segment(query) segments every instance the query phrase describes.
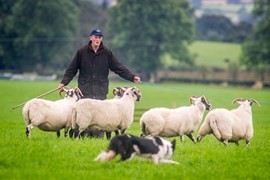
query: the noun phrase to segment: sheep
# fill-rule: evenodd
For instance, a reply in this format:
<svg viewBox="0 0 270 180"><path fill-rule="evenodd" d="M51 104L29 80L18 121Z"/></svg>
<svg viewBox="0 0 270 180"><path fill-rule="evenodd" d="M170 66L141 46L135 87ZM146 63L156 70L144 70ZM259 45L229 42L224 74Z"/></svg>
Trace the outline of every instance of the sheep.
<svg viewBox="0 0 270 180"><path fill-rule="evenodd" d="M114 99L120 99L123 95L125 91L130 87L126 86L123 86L125 87L115 87L113 90ZM111 132L106 132L106 138L109 140L111 137ZM123 130L119 133L117 129L116 131L113 132L115 132L115 136L119 135L120 133L123 134L124 132Z"/></svg>
<svg viewBox="0 0 270 180"><path fill-rule="evenodd" d="M70 88L64 87L59 92L60 96L63 91L67 92L66 93L65 98L60 100L55 101L51 101L42 99L32 99L27 102L24 106L22 112L24 120L26 124L26 133L27 137L31 137L31 131L35 126L41 130L46 131L52 131L57 132L57 137L60 137L60 130L65 128L65 138L67 135L68 130L71 126L72 109L75 105L75 102L82 98L82 94L79 88Z"/></svg>
<svg viewBox="0 0 270 180"><path fill-rule="evenodd" d="M79 131L78 135L74 135L79 138L82 132L87 129L98 131L113 132L111 131L121 130L123 134L127 128L129 128L133 121L134 109L135 105L135 101L140 101L141 97L140 91L135 87L129 87L124 93L123 97L119 99L100 100L88 99L83 99L77 102L75 108L73 112L72 123L72 129L78 129Z"/></svg>
<svg viewBox="0 0 270 180"><path fill-rule="evenodd" d="M114 99L120 99L123 95L125 91L129 88L128 86L124 86L122 87L115 87L113 90ZM81 132L81 136L85 137L86 136L95 137L95 132L93 132L88 129L86 129L82 134ZM78 131L75 131L75 129L71 129L69 132L69 136L71 139L74 135L75 134L78 134ZM106 134L106 138L109 140L111 137L111 132L105 132ZM123 134L123 132L121 132L119 133L117 129L116 131L114 131L116 136L120 134L120 133ZM78 136L76 135L74 136Z"/></svg>
<svg viewBox="0 0 270 180"><path fill-rule="evenodd" d="M223 108L214 109L205 117L205 121L202 124L199 130L197 141L201 141L203 137L208 134L212 134L220 141L227 147L228 142L233 142L237 145L239 145L238 141L242 139L246 139L246 146L250 146L250 141L253 136L252 114L251 107L253 102L260 106L260 105L256 100L252 99L247 99L237 98L232 102L234 105L235 101L241 105L237 108L232 110L228 110Z"/></svg>
<svg viewBox="0 0 270 180"><path fill-rule="evenodd" d="M199 124L203 117L204 112L211 109L211 105L204 96L197 97L193 95L190 99L190 106L186 106L173 109L165 108L154 108L149 110L144 113L140 119L140 126L143 133L142 136L146 135L155 136L170 137L174 137L179 135L182 142L184 139L184 135L187 135L195 144L196 140L192 134L197 128Z"/></svg>

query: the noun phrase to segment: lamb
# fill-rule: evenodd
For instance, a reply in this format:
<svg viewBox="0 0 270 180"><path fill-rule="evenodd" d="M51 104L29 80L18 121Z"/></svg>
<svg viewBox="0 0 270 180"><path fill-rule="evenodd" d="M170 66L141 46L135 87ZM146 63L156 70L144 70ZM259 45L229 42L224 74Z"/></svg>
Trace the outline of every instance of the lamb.
<svg viewBox="0 0 270 180"><path fill-rule="evenodd" d="M237 108L232 110L228 110L223 108L216 109L210 112L206 117L204 122L200 127L197 139L200 142L204 136L208 134L212 134L220 141L226 146L229 142L233 142L237 145L239 145L238 141L242 139L246 139L246 144L248 147L253 136L252 114L251 107L253 102L260 106L260 105L256 100L252 99L247 99L237 98L232 102L234 105L235 101L241 105Z"/></svg>
<svg viewBox="0 0 270 180"><path fill-rule="evenodd" d="M165 108L154 108L144 113L140 119L140 126L143 133L142 135L158 136L167 137L174 137L179 135L182 142L184 139L184 135L187 135L195 144L196 140L192 134L197 128L203 117L204 112L211 109L211 105L204 96L197 97L193 95L190 99L190 106L186 106L173 109Z"/></svg>
<svg viewBox="0 0 270 180"><path fill-rule="evenodd" d="M135 101L140 101L141 97L140 91L135 87L129 87L125 92L122 98L118 99L101 100L87 99L83 99L77 102L75 108L73 112L72 123L72 129L78 129L79 131L78 135L75 137L79 138L81 134L84 130L89 129L95 131L101 131L110 132L120 130L124 133L127 128L129 128L133 121L134 109L135 105Z"/></svg>
<svg viewBox="0 0 270 180"><path fill-rule="evenodd" d="M60 96L63 91L67 92L66 93L65 98L60 100L55 101L51 101L42 99L33 99L28 101L24 106L22 112L24 120L26 124L26 133L27 137L31 137L31 131L35 126L41 130L46 131L52 131L57 132L57 137L60 137L60 130L65 128L64 134L66 138L68 130L71 126L72 109L75 105L75 102L82 98L82 94L79 88L74 88L70 89L64 86L59 92Z"/></svg>

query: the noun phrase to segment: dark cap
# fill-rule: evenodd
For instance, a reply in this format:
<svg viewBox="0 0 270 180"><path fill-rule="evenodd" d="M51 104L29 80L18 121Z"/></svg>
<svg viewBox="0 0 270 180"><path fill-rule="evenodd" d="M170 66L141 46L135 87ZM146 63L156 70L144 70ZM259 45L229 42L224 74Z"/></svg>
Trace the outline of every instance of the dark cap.
<svg viewBox="0 0 270 180"><path fill-rule="evenodd" d="M91 33L90 36L94 35L97 36L103 36L103 35L102 31L98 29L94 29Z"/></svg>

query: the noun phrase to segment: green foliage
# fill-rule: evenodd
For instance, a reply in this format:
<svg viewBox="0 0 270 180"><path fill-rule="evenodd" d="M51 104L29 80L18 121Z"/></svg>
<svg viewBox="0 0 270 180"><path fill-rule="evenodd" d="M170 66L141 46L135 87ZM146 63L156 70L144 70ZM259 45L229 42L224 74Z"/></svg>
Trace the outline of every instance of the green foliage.
<svg viewBox="0 0 270 180"><path fill-rule="evenodd" d="M142 1L140 0L126 1L120 0L117 5L110 10L109 33L111 36L111 43L116 51L121 52L121 56L128 61L129 65L135 68L141 69L148 72L153 73L157 68L161 67L161 58L164 53L168 53L175 59L189 63L191 63L192 59L188 52L187 46L192 40L194 31L191 17L192 11L187 2L183 0L174 0L160 1L156 0Z"/></svg>
<svg viewBox="0 0 270 180"><path fill-rule="evenodd" d="M40 71L42 71L44 67L50 63L55 66L59 65L57 61L59 57L65 59L71 55L72 44L68 38L75 36L75 38L78 31L78 10L75 4L71 1L60 0L56 1L52 0L45 1L41 0L31 1L18 0L12 8L12 13L8 17L5 24L6 31L14 33L11 40L16 39L11 45L15 52L16 58L11 54L4 60L9 62L11 68L15 68L24 71L33 71L33 68L37 68L37 65L40 66ZM12 58L17 60L11 62Z"/></svg>
<svg viewBox="0 0 270 180"><path fill-rule="evenodd" d="M25 131L25 124L22 119L21 108L13 110L11 108L15 105L30 99L54 88L59 84L56 82L30 82L0 81L1 90L0 92L1 100L0 109L1 107L0 119L1 123L0 130L1 141L0 142L0 179L7 179L57 179L147 179L180 179L270 179L270 174L269 170L270 166L270 144L267 138L270 134L269 118L270 114L269 108L270 96L269 89L265 89L256 91L246 88L222 87L205 85L187 84L156 84L159 86L150 86L143 84L136 85L141 91L143 96L140 102L136 102L136 108L165 107L185 106L189 104L188 100L191 95L199 95L204 94L215 108L220 107L225 107L231 109L238 106L230 102L240 96L247 98L254 98L262 104L261 108L254 104L253 109L254 138L252 139L250 147L245 147L245 142L241 141L239 147L234 144L230 144L226 147L215 139L212 135L207 136L199 143L195 144L186 137L184 142L180 142L179 137L176 137L177 142L175 152L172 159L179 162L180 166L164 164L156 166L150 161L137 158L121 163L117 162L119 156L111 162L102 163L93 161L95 157L99 154L101 150L106 150L109 143L107 140L91 139L87 139L75 140L63 137L63 130L60 138L56 138L56 133L42 131L37 129L33 129L31 138L26 138ZM137 135L141 133L137 118L127 132ZM114 86L135 85L130 83L111 83L110 88L112 90ZM60 99L56 92L43 98L47 99ZM110 98L113 94L110 90Z"/></svg>
<svg viewBox="0 0 270 180"><path fill-rule="evenodd" d="M251 33L252 27L252 25L245 22L240 22L239 24L235 25L232 23L230 19L224 16L210 15L203 15L202 17L197 19L196 22L197 35L199 40L226 42L243 42L247 36L247 34Z"/></svg>
<svg viewBox="0 0 270 180"><path fill-rule="evenodd" d="M105 27L107 23L108 18L107 15L107 9L106 11L102 11L102 9L97 7L90 1L73 0L77 3L76 4L80 10L79 21L80 25L80 37L85 38L84 40L87 41L90 34L91 30L97 28L102 29L102 31L105 31L106 29Z"/></svg>
<svg viewBox="0 0 270 180"><path fill-rule="evenodd" d="M243 54L241 58L241 62L247 66L249 68L255 68L260 70L265 70L270 67L270 49L269 51L270 43L270 5L268 1L262 0L257 0L259 1L255 1L254 12L254 16L257 17L258 21L254 29L254 31L247 41L243 44Z"/></svg>

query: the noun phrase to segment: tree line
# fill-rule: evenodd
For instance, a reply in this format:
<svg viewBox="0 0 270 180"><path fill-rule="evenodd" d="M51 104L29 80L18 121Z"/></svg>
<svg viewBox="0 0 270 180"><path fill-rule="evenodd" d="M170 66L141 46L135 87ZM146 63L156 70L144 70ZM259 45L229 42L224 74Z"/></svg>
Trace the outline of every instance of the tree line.
<svg viewBox="0 0 270 180"><path fill-rule="evenodd" d="M155 73L157 69L163 68L162 60L165 54L169 54L172 58L190 66L194 65L194 60L195 56L189 53L188 46L196 39L221 41L230 42L243 42L243 54L241 58L241 62L250 68L264 68L269 67L270 61L269 41L270 37L270 12L270 6L268 2L264 0L255 1L254 8L254 17L257 18L257 24L253 27L246 23L240 23L237 27L224 17L209 16L205 16L194 21L193 10L186 0L168 0L164 1L152 0L147 1L135 0L130 1L118 0L116 6L110 7L106 7L106 0L100 8L89 1L73 0L68 1L64 0L0 0L0 71L23 72L34 71L40 74L63 71L72 58L77 48L88 41L88 37L91 30L97 27L103 30L105 35L104 42L119 55L123 63L146 74L146 78Z"/></svg>

